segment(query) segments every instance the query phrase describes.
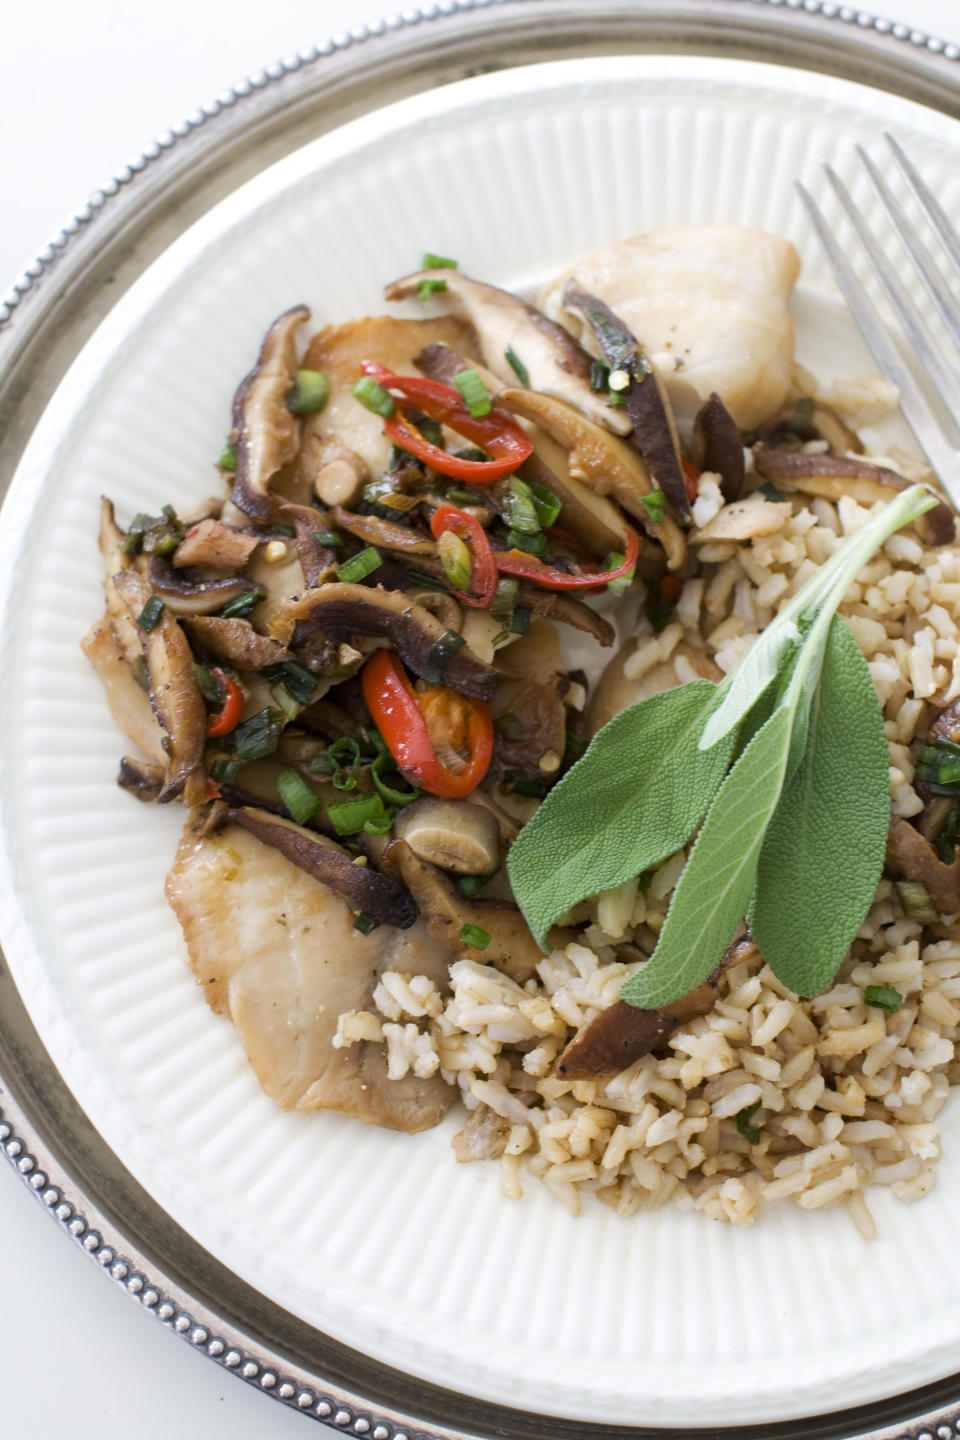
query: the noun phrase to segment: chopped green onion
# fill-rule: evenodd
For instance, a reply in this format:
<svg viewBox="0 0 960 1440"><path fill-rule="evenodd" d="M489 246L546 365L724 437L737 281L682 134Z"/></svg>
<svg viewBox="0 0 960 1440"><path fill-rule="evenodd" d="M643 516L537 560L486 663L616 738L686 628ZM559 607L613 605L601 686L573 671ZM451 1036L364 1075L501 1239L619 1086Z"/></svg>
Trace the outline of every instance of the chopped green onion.
<svg viewBox="0 0 960 1440"><path fill-rule="evenodd" d="M442 447L442 422L423 416L419 416L416 420L416 427L424 438L430 443ZM408 452L402 452L410 458L417 459L417 457L411 457Z"/></svg>
<svg viewBox="0 0 960 1440"><path fill-rule="evenodd" d="M286 661L265 667L261 673L271 682L283 684L290 695L302 705L307 704L312 696L317 683L316 676L307 668L294 661Z"/></svg>
<svg viewBox="0 0 960 1440"><path fill-rule="evenodd" d="M490 609L491 616L498 621L506 622L512 617L517 601L519 593L519 581L513 577L504 577L499 580Z"/></svg>
<svg viewBox="0 0 960 1440"><path fill-rule="evenodd" d="M370 935L380 924L379 920L365 912L361 912L356 916L352 927L364 935Z"/></svg>
<svg viewBox="0 0 960 1440"><path fill-rule="evenodd" d="M957 788L960 784L960 748L943 737L938 737L933 746L921 747L917 755L916 777L927 783L934 793L950 795L957 793Z"/></svg>
<svg viewBox="0 0 960 1440"><path fill-rule="evenodd" d="M214 781L224 783L231 783L235 781L242 767L242 761L219 758L209 766L209 775Z"/></svg>
<svg viewBox="0 0 960 1440"><path fill-rule="evenodd" d="M636 567L634 564L625 574L607 584L607 590L611 593L619 595L625 593L632 583L635 576ZM606 557L601 568L607 571L613 570L623 563L625 557L624 553L611 552Z"/></svg>
<svg viewBox="0 0 960 1440"><path fill-rule="evenodd" d="M277 776L275 782L276 789L284 805L297 824L304 825L321 809L321 801L294 767L286 767Z"/></svg>
<svg viewBox="0 0 960 1440"><path fill-rule="evenodd" d="M273 707L265 707L236 727L229 737L229 744L239 760L245 763L266 757L275 753L285 721L281 711Z"/></svg>
<svg viewBox="0 0 960 1440"><path fill-rule="evenodd" d="M360 745L352 737L342 736L311 760L308 767L311 773L331 776L331 782L334 788L343 791L356 789L358 778L356 772L361 763ZM349 756L347 763L340 763L343 756Z"/></svg>
<svg viewBox="0 0 960 1440"><path fill-rule="evenodd" d="M227 441L217 463L218 467L229 472L234 472L237 468L237 457L234 445Z"/></svg>
<svg viewBox="0 0 960 1440"><path fill-rule="evenodd" d="M430 252L425 252L422 258L421 269L425 270L436 269L458 269L458 262L454 259L447 258Z"/></svg>
<svg viewBox="0 0 960 1440"><path fill-rule="evenodd" d="M411 583L421 588L436 591L442 593L449 593L448 587L444 580L438 577L416 569L409 569L408 573Z"/></svg>
<svg viewBox="0 0 960 1440"><path fill-rule="evenodd" d="M270 521L270 533L276 535L278 534L286 538L294 538L296 535L295 527L282 522Z"/></svg>
<svg viewBox="0 0 960 1440"><path fill-rule="evenodd" d="M455 386L464 400L472 417L481 418L489 414L492 408L492 403L488 392L479 371L474 367L459 372L453 377Z"/></svg>
<svg viewBox="0 0 960 1440"><path fill-rule="evenodd" d="M297 415L314 414L322 410L329 396L329 381L327 375L321 371L302 369L297 372L294 383L287 392L285 402L288 410Z"/></svg>
<svg viewBox="0 0 960 1440"><path fill-rule="evenodd" d="M320 544L324 546L338 548L344 544L343 538L335 532L330 530L313 531L313 538Z"/></svg>
<svg viewBox="0 0 960 1440"><path fill-rule="evenodd" d="M297 718L302 707L290 693L282 682L271 687L271 695L287 721L291 722Z"/></svg>
<svg viewBox="0 0 960 1440"><path fill-rule="evenodd" d="M447 490L444 498L451 504L459 506L476 506L482 503L480 497L473 492L463 489L451 488Z"/></svg>
<svg viewBox="0 0 960 1440"><path fill-rule="evenodd" d="M754 1115L763 1103L760 1099L736 1113L736 1126L738 1133L746 1139L752 1145L758 1144L761 1138L761 1130L750 1123Z"/></svg>
<svg viewBox="0 0 960 1440"><path fill-rule="evenodd" d="M938 857L941 861L947 864L952 862L960 833L960 804L954 804L936 839L936 846Z"/></svg>
<svg viewBox="0 0 960 1440"><path fill-rule="evenodd" d="M590 389L597 393L608 391L610 370L605 363L597 359L592 359L590 366Z"/></svg>
<svg viewBox="0 0 960 1440"><path fill-rule="evenodd" d="M134 657L131 663L132 672L136 683L145 691L149 692L149 672L145 656L141 654Z"/></svg>
<svg viewBox="0 0 960 1440"><path fill-rule="evenodd" d="M486 931L472 924L465 924L460 928L459 937L461 942L476 949L483 950L489 946L492 936Z"/></svg>
<svg viewBox="0 0 960 1440"><path fill-rule="evenodd" d="M465 643L463 636L452 630L446 630L431 647L426 656L420 671L421 677L429 684L445 685L449 663Z"/></svg>
<svg viewBox="0 0 960 1440"><path fill-rule="evenodd" d="M926 888L922 883L909 881L897 881L896 887L903 912L908 917L924 923L932 923L937 919L938 913Z"/></svg>
<svg viewBox="0 0 960 1440"><path fill-rule="evenodd" d="M172 506L165 505L160 516L155 517L144 513L137 513L123 537L122 548L126 555L130 556L141 553L169 556L176 550L184 535L184 528Z"/></svg>
<svg viewBox="0 0 960 1440"><path fill-rule="evenodd" d="M396 816L394 809L388 809L383 818L369 820L363 825L364 832L377 836L381 836L389 832L393 826Z"/></svg>
<svg viewBox="0 0 960 1440"><path fill-rule="evenodd" d="M547 537L541 532L531 535L522 533L512 528L507 533L507 543L509 548L517 549L538 556L543 555L547 548Z"/></svg>
<svg viewBox="0 0 960 1440"><path fill-rule="evenodd" d="M364 829L368 821L380 821L388 814L380 793L373 793L360 796L350 800L332 802L327 805L327 816L339 835L348 835L358 833Z"/></svg>
<svg viewBox="0 0 960 1440"><path fill-rule="evenodd" d="M507 712L498 716L494 722L494 729L507 740L512 741L522 739L525 733L525 727L515 714Z"/></svg>
<svg viewBox="0 0 960 1440"><path fill-rule="evenodd" d="M868 1006L875 1006L891 1013L896 1012L901 1007L903 998L900 992L894 987L883 985L874 985L865 987L864 1000Z"/></svg>
<svg viewBox="0 0 960 1440"><path fill-rule="evenodd" d="M365 375L353 386L351 392L367 409L383 418L391 418L395 412L396 406L393 399L385 388L371 376Z"/></svg>
<svg viewBox="0 0 960 1440"><path fill-rule="evenodd" d="M220 699L220 693L216 682L210 670L194 660L191 664L191 671L196 684L204 699L212 703L218 703Z"/></svg>
<svg viewBox="0 0 960 1440"><path fill-rule="evenodd" d="M382 557L377 549L373 546L369 546L339 566L336 571L338 580L348 583L356 583L375 571L382 563Z"/></svg>
<svg viewBox="0 0 960 1440"><path fill-rule="evenodd" d="M437 542L437 551L446 576L455 589L465 592L469 591L472 574L472 561L470 549L463 539L451 529L441 534Z"/></svg>
<svg viewBox="0 0 960 1440"><path fill-rule="evenodd" d="M541 523L536 502L530 485L515 475L509 475L497 488L496 493L501 514L513 532L517 532L527 535L537 535L541 529Z"/></svg>
<svg viewBox="0 0 960 1440"><path fill-rule="evenodd" d="M460 877L457 882L457 888L464 897L470 898L476 895L479 891L489 880L490 876L466 875Z"/></svg>
<svg viewBox="0 0 960 1440"><path fill-rule="evenodd" d="M760 492L769 500L776 503L782 503L784 498L772 483L768 481L763 484L760 488Z"/></svg>
<svg viewBox="0 0 960 1440"><path fill-rule="evenodd" d="M545 797L551 785L551 781L540 776L532 776L520 771L507 771L504 778L514 793L522 796L541 799Z"/></svg>
<svg viewBox="0 0 960 1440"><path fill-rule="evenodd" d="M565 740L563 759L563 765L566 769L580 759L587 749L589 741L586 737L567 730Z"/></svg>
<svg viewBox="0 0 960 1440"><path fill-rule="evenodd" d="M622 408L625 404L625 399L624 395L617 391L613 390L608 390L607 395L607 402L610 408Z"/></svg>
<svg viewBox="0 0 960 1440"><path fill-rule="evenodd" d="M546 529L554 525L560 514L562 507L561 500L549 489L535 481L527 481L526 484L531 496L541 527Z"/></svg>
<svg viewBox="0 0 960 1440"><path fill-rule="evenodd" d="M476 446L460 448L453 453L455 458L463 460L476 461L481 463L487 461L489 457L486 451Z"/></svg>
<svg viewBox="0 0 960 1440"><path fill-rule="evenodd" d="M242 594L225 605L220 612L221 618L244 618L249 615L256 605L266 597L266 590L259 586Z"/></svg>
<svg viewBox="0 0 960 1440"><path fill-rule="evenodd" d="M656 490L648 495L640 497L641 502L645 508L651 521L658 524L663 521L665 514L665 502L663 492Z"/></svg>
<svg viewBox="0 0 960 1440"><path fill-rule="evenodd" d="M137 624L142 631L150 634L159 621L165 607L163 602L155 595L150 595L137 618Z"/></svg>
<svg viewBox="0 0 960 1440"><path fill-rule="evenodd" d="M396 770L396 763L389 751L385 750L373 760L371 767L371 776L375 789L387 805L402 808L419 798L423 792L417 787L400 790L383 779L384 773L396 774L398 780L404 779Z"/></svg>
<svg viewBox="0 0 960 1440"><path fill-rule="evenodd" d="M421 301L427 301L432 293L447 291L447 280L428 278L424 278L419 281L418 286L418 296Z"/></svg>
<svg viewBox="0 0 960 1440"><path fill-rule="evenodd" d="M530 378L528 369L510 346L505 349L505 358L517 376L521 384L526 388L530 388Z"/></svg>
<svg viewBox="0 0 960 1440"><path fill-rule="evenodd" d="M508 627L511 633L521 636L526 635L529 631L531 620L531 609L524 607L517 607L514 611Z"/></svg>

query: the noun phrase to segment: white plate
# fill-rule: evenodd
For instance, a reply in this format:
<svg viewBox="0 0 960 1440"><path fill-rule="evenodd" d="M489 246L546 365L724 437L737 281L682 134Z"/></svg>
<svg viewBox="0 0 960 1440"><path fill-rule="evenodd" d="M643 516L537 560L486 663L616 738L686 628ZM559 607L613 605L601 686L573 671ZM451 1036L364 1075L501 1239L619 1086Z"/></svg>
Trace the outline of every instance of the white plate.
<svg viewBox="0 0 960 1440"><path fill-rule="evenodd" d="M337 1116L285 1116L260 1092L229 1023L212 1015L182 961L180 936L161 893L182 816L136 805L112 783L123 744L77 646L101 605L95 534L98 495L113 495L123 515L205 496L228 423L229 398L273 315L303 298L319 324L381 309L380 288L429 249L458 256L465 270L506 286L528 286L593 248L645 228L701 220L750 222L790 236L805 256L804 290L797 307L801 357L825 374L873 369L845 315L816 292L831 289L791 188L827 157L852 174L849 148L891 126L908 145L949 210L960 199L960 129L945 117L842 81L741 63L668 57L576 61L486 76L400 103L308 146L244 187L179 240L119 304L72 369L35 434L12 489L0 529L4 809L2 940L14 977L52 1057L93 1123L131 1171L181 1225L237 1274L321 1330L409 1373L471 1394L549 1414L626 1424L727 1425L795 1417L893 1395L953 1371L960 1338L960 1227L953 1198L960 1179L960 1105L948 1105L939 1188L913 1207L871 1194L882 1238L866 1245L843 1212L804 1214L784 1206L744 1233L673 1208L623 1221L596 1204L574 1221L532 1180L522 1204L501 1199L495 1167L457 1167L448 1144L456 1119L416 1139L374 1130Z"/></svg>

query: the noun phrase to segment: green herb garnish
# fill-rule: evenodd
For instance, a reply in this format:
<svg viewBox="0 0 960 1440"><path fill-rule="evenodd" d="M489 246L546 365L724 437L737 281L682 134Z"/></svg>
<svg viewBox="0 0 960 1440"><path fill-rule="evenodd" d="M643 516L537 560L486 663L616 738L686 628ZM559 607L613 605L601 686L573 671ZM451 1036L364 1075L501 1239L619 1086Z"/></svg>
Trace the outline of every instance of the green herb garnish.
<svg viewBox="0 0 960 1440"><path fill-rule="evenodd" d="M282 711L273 707L266 707L241 723L223 743L233 749L238 759L244 763L267 757L275 752L285 721Z"/></svg>
<svg viewBox="0 0 960 1440"><path fill-rule="evenodd" d="M455 373L453 379L454 385L459 392L473 418L482 418L490 413L493 404L479 371L472 367Z"/></svg>
<svg viewBox="0 0 960 1440"><path fill-rule="evenodd" d="M352 395L369 410L383 418L390 418L395 413L396 405L388 391L371 376L365 374L352 388Z"/></svg>
<svg viewBox="0 0 960 1440"><path fill-rule="evenodd" d="M234 445L227 441L217 463L218 467L229 472L235 472L237 468L237 457Z"/></svg>
<svg viewBox="0 0 960 1440"><path fill-rule="evenodd" d="M418 296L421 301L427 301L433 293L442 292L447 290L447 283L445 279L426 278L419 280L418 287Z"/></svg>
<svg viewBox="0 0 960 1440"><path fill-rule="evenodd" d="M333 802L327 805L327 816L339 835L355 834L365 829L368 822L376 822L384 820L388 814L381 795L375 792L349 800ZM391 823L393 818L391 813L390 817Z"/></svg>
<svg viewBox="0 0 960 1440"><path fill-rule="evenodd" d="M665 515L665 502L663 492L654 489L650 494L640 497L641 501L652 523L661 523Z"/></svg>
<svg viewBox="0 0 960 1440"><path fill-rule="evenodd" d="M479 927L472 924L464 924L461 928L459 934L460 941L476 949L483 950L490 944L491 936L488 932Z"/></svg>
<svg viewBox="0 0 960 1440"><path fill-rule="evenodd" d="M302 369L297 372L294 383L287 392L285 399L286 407L295 415L315 414L322 410L329 396L329 381L325 372Z"/></svg>
<svg viewBox="0 0 960 1440"><path fill-rule="evenodd" d="M321 800L293 767L287 767L278 774L275 781L276 789L284 805L295 822L304 826L321 808Z"/></svg>
<svg viewBox="0 0 960 1440"><path fill-rule="evenodd" d="M244 618L248 616L259 602L266 598L266 590L262 587L258 587L242 594L226 604L220 611L221 618Z"/></svg>
<svg viewBox="0 0 960 1440"><path fill-rule="evenodd" d="M421 267L422 270L440 269L458 269L458 263L456 260L438 255L431 252L425 252L422 258Z"/></svg>
<svg viewBox="0 0 960 1440"><path fill-rule="evenodd" d="M913 485L847 540L779 614L721 684L697 680L645 700L618 715L596 736L583 759L560 780L509 851L508 869L517 901L541 944L550 925L575 904L656 866L696 837L651 959L624 982L620 997L643 1008L658 1008L688 993L710 974L744 917L761 952L782 983L799 995L816 994L831 981L867 911L882 870L889 817L888 752L883 720L866 662L848 627L835 613L851 583L884 540L937 503L923 487Z"/></svg>
<svg viewBox="0 0 960 1440"><path fill-rule="evenodd" d="M762 1104L762 1100L757 1100L737 1113L735 1120L737 1131L742 1136L752 1145L758 1144L761 1138L761 1133L760 1129L751 1124L752 1118Z"/></svg>
<svg viewBox="0 0 960 1440"><path fill-rule="evenodd" d="M522 385L528 389L530 386L530 377L528 369L515 352L511 346L508 346L505 351L505 357L508 363L511 367Z"/></svg>
<svg viewBox="0 0 960 1440"><path fill-rule="evenodd" d="M903 997L899 991L893 987L884 985L867 986L864 992L864 1000L867 1005L877 1007L891 1013L898 1011L902 1004Z"/></svg>
<svg viewBox="0 0 960 1440"><path fill-rule="evenodd" d="M137 618L137 626L146 633L151 633L159 621L165 607L162 601L155 595L150 595Z"/></svg>
<svg viewBox="0 0 960 1440"><path fill-rule="evenodd" d="M336 573L339 581L350 583L355 583L360 581L377 569L382 563L382 557L376 547L369 546L337 567Z"/></svg>

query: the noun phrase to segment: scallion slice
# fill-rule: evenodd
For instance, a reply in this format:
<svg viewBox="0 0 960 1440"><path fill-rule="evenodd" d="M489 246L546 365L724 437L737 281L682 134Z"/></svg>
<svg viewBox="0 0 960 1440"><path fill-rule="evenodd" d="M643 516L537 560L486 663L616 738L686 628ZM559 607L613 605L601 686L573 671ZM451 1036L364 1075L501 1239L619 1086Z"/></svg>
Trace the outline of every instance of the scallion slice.
<svg viewBox="0 0 960 1440"><path fill-rule="evenodd" d="M532 490L529 484L515 475L509 475L497 488L497 495L500 511L512 532L518 532L524 535L537 535L541 529L541 522L537 504Z"/></svg>
<svg viewBox="0 0 960 1440"><path fill-rule="evenodd" d="M864 993L864 1000L867 1005L877 1007L891 1013L896 1012L902 1006L903 996L896 988L884 985L866 986Z"/></svg>
<svg viewBox="0 0 960 1440"><path fill-rule="evenodd" d="M590 388L597 393L602 393L608 391L610 370L605 363L597 359L592 359L590 366Z"/></svg>
<svg viewBox="0 0 960 1440"><path fill-rule="evenodd" d="M517 549L536 556L540 556L544 554L547 548L547 537L541 532L534 534L525 534L513 528L509 528L507 536L508 548Z"/></svg>
<svg viewBox="0 0 960 1440"><path fill-rule="evenodd" d="M321 809L321 801L294 767L286 767L277 776L275 782L276 789L286 809L297 824L304 825Z"/></svg>
<svg viewBox="0 0 960 1440"><path fill-rule="evenodd" d="M213 762L209 767L208 773L213 780L219 783L234 783L242 767L242 762L238 760L233 760L221 758Z"/></svg>
<svg viewBox="0 0 960 1440"><path fill-rule="evenodd" d="M330 530L313 531L313 538L320 544L324 546L336 548L342 547L344 543L343 538L338 534Z"/></svg>
<svg viewBox="0 0 960 1440"><path fill-rule="evenodd" d="M400 790L386 781L384 775L396 775L398 782L404 778L396 771L396 763L388 750L384 750L371 764L371 776L375 789L387 805L402 808L421 797L423 791L416 787Z"/></svg>
<svg viewBox="0 0 960 1440"><path fill-rule="evenodd" d="M530 388L530 378L528 369L515 352L510 345L505 349L505 358L517 376L521 384L526 388Z"/></svg>
<svg viewBox="0 0 960 1440"><path fill-rule="evenodd" d="M387 390L375 380L373 376L365 375L352 388L352 395L369 410L383 418L391 418L395 412L396 406L394 401Z"/></svg>
<svg viewBox="0 0 960 1440"><path fill-rule="evenodd" d="M431 252L425 252L422 258L421 269L425 270L436 269L458 269L458 262L454 259L449 258L438 255Z"/></svg>
<svg viewBox="0 0 960 1440"><path fill-rule="evenodd" d="M619 595L625 593L634 580L636 568L635 564L623 575L608 583L606 588L611 593ZM611 552L606 557L601 568L606 571L613 570L623 563L625 557L622 552Z"/></svg>
<svg viewBox="0 0 960 1440"><path fill-rule="evenodd" d="M460 877L457 882L457 888L463 896L470 898L477 894L490 878L489 876L467 875Z"/></svg>
<svg viewBox="0 0 960 1440"><path fill-rule="evenodd" d="M339 580L346 583L357 583L376 570L382 563L382 557L376 547L369 546L337 567L336 573Z"/></svg>
<svg viewBox="0 0 960 1440"><path fill-rule="evenodd" d="M217 705L220 699L220 693L216 682L210 670L194 660L191 664L191 672L199 690L204 699Z"/></svg>
<svg viewBox="0 0 960 1440"><path fill-rule="evenodd" d="M364 935L370 935L379 925L380 921L365 912L361 912L356 916L352 927Z"/></svg>
<svg viewBox="0 0 960 1440"><path fill-rule="evenodd" d="M290 693L282 682L271 686L271 694L276 704L283 714L287 723L295 720L299 714L302 707Z"/></svg>
<svg viewBox="0 0 960 1440"><path fill-rule="evenodd" d="M492 408L491 399L479 371L474 367L459 372L453 377L455 386L464 400L472 417L481 418L489 414Z"/></svg>
<svg viewBox="0 0 960 1440"><path fill-rule="evenodd" d="M939 916L927 889L922 883L904 880L895 882L902 909L905 915L922 923L933 923Z"/></svg>
<svg viewBox="0 0 960 1440"><path fill-rule="evenodd" d="M776 503L783 503L784 497L769 480L760 487L760 492L770 501Z"/></svg>
<svg viewBox="0 0 960 1440"><path fill-rule="evenodd" d="M525 483L531 495L541 528L546 529L554 525L560 514L562 506L561 502L551 490L537 482L527 481Z"/></svg>
<svg viewBox="0 0 960 1440"><path fill-rule="evenodd" d="M735 1122L738 1133L746 1139L752 1145L756 1145L761 1140L761 1132L759 1128L751 1124L752 1119L762 1104L762 1100L757 1100L737 1113Z"/></svg>
<svg viewBox="0 0 960 1440"><path fill-rule="evenodd" d="M244 763L267 757L275 752L285 721L282 711L273 707L265 707L236 727L225 743L229 743L238 759Z"/></svg>
<svg viewBox="0 0 960 1440"><path fill-rule="evenodd" d="M329 381L327 375L321 371L302 369L297 372L294 383L287 392L285 402L288 410L297 415L314 414L322 410L329 396Z"/></svg>
<svg viewBox="0 0 960 1440"><path fill-rule="evenodd" d="M515 607L509 623L509 629L511 633L521 636L526 635L529 631L531 620L531 610L526 607Z"/></svg>
<svg viewBox="0 0 960 1440"><path fill-rule="evenodd" d="M433 293L442 292L448 289L446 280L430 278L424 278L418 282L418 296L421 301L427 301Z"/></svg>
<svg viewBox="0 0 960 1440"><path fill-rule="evenodd" d="M470 549L461 537L451 530L442 533L437 542L437 551L446 576L455 589L465 592L469 592L472 573L472 561Z"/></svg>
<svg viewBox="0 0 960 1440"><path fill-rule="evenodd" d="M312 696L317 683L316 676L307 668L294 661L287 661L265 667L261 673L272 683L282 684L291 696L302 705L307 704Z"/></svg>
<svg viewBox="0 0 960 1440"><path fill-rule="evenodd" d="M465 643L463 636L452 630L446 630L432 645L425 658L420 672L423 679L429 684L445 685L448 666L452 659Z"/></svg>
<svg viewBox="0 0 960 1440"><path fill-rule="evenodd" d="M640 497L641 501L645 508L651 521L655 523L661 523L665 515L665 501L662 491L655 490L648 495Z"/></svg>
<svg viewBox="0 0 960 1440"><path fill-rule="evenodd" d="M516 606L519 592L519 581L513 577L502 577L497 585L493 600L490 606L490 613L493 618L502 622L508 622L512 616Z"/></svg>
<svg viewBox="0 0 960 1440"><path fill-rule="evenodd" d="M266 589L258 586L229 602L221 609L220 614L222 618L244 618L248 616L259 602L266 598Z"/></svg>
<svg viewBox="0 0 960 1440"><path fill-rule="evenodd" d="M146 633L151 633L159 621L164 610L164 603L155 595L150 595L137 618L137 626Z"/></svg>
<svg viewBox="0 0 960 1440"><path fill-rule="evenodd" d="M473 924L465 924L460 928L459 937L461 942L476 949L483 950L487 948L491 941L491 935L483 929Z"/></svg>
<svg viewBox="0 0 960 1440"><path fill-rule="evenodd" d="M449 588L445 581L438 577L416 569L410 569L408 572L411 583L420 588L449 594Z"/></svg>
<svg viewBox="0 0 960 1440"><path fill-rule="evenodd" d="M227 441L217 463L218 467L229 472L234 472L237 468L237 457L234 445Z"/></svg>
<svg viewBox="0 0 960 1440"><path fill-rule="evenodd" d="M369 821L380 821L386 817L387 811L380 793L374 793L359 796L350 800L328 803L327 808L327 816L339 835L348 835L358 833L363 830Z"/></svg>

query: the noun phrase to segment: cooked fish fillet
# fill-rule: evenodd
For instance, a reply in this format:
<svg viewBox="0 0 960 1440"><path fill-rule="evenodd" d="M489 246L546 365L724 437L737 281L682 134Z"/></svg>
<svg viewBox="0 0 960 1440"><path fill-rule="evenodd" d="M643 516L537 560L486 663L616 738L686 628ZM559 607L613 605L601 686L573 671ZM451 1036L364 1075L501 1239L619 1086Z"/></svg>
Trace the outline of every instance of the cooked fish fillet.
<svg viewBox="0 0 960 1440"><path fill-rule="evenodd" d="M547 286L542 298L543 308L580 338L593 353L599 353L582 315L562 308L564 284L574 276L583 289L605 301L634 334L663 377L679 415L690 418L698 403L716 391L740 427L754 427L773 415L784 402L790 382L793 357L793 332L787 304L801 265L793 244L757 228L722 225L705 225L660 230L636 236L584 259Z"/></svg>
<svg viewBox="0 0 960 1440"><path fill-rule="evenodd" d="M382 925L367 937L353 929L353 912L324 886L273 849L238 827L231 825L202 839L186 829L167 883L167 896L183 930L192 967L212 1009L233 1019L250 1061L265 1091L285 1109L341 1111L371 1123L412 1133L438 1124L452 1102L455 1090L439 1077L387 1080L384 1046L366 1041L336 1050L332 1043L340 1013L369 1006L378 977L385 969L425 975L445 987L450 952L430 939L421 921L405 931Z"/></svg>

